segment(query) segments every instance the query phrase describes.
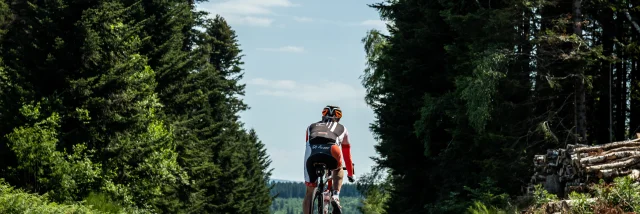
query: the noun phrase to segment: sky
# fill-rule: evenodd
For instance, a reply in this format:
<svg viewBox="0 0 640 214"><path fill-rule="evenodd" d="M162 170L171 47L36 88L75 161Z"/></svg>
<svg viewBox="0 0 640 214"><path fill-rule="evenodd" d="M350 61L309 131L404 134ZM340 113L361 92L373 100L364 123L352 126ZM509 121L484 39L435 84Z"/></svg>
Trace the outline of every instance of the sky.
<svg viewBox="0 0 640 214"><path fill-rule="evenodd" d="M376 143L369 128L374 119L374 114L364 101L365 91L360 79L365 67L365 52L361 40L369 29L385 30L385 26L376 10L366 5L383 1L381 0L351 0L347 1L329 0L318 1L304 0L212 0L198 5L199 9L224 17L237 34L237 38L244 55L243 60L244 77L241 83L246 84L244 100L251 108L240 114L241 120L247 129L254 128L260 139L266 146L273 170L271 178L296 181L304 181L305 130L308 125L321 119L321 112L324 106L329 104L341 106L343 113L341 123L347 127L350 135L352 158L355 165L356 178L364 173L369 172L374 163L370 158L377 155L373 147Z"/></svg>

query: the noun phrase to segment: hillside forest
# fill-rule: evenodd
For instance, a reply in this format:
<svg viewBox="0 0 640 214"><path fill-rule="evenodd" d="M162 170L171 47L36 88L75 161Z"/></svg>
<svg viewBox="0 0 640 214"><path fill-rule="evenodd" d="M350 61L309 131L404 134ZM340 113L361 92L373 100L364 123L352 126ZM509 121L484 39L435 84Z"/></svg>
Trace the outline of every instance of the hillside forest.
<svg viewBox="0 0 640 214"><path fill-rule="evenodd" d="M301 206L304 196L306 187L303 182L272 182L273 186L271 190L271 195L275 197L271 206L271 214L298 214L302 213L302 206ZM342 186L340 192L340 204L341 204L343 213L350 214L362 213L359 209L361 206L362 196L358 190L356 185L346 182Z"/></svg>
<svg viewBox="0 0 640 214"><path fill-rule="evenodd" d="M594 145L633 138L640 129L640 25L640 0L589 1L575 0L487 0L465 1L423 0L385 0L371 5L387 23L388 32L371 29L362 40L367 56L367 67L362 76L362 83L367 89L366 101L375 112L376 118L370 128L377 140L375 148L379 156L375 158L376 168L362 185L365 189L364 209L371 213L465 213L476 201L489 207L505 207L513 203L533 174L533 154L546 154L548 148L564 148L568 143ZM630 203L624 206L638 213L638 201ZM635 192L623 197L638 199Z"/></svg>

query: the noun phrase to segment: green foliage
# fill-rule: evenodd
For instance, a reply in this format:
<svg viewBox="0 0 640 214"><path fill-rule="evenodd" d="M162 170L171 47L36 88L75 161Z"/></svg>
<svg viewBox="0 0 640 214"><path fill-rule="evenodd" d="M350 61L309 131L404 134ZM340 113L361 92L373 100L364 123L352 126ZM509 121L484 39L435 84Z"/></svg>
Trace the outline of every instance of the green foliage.
<svg viewBox="0 0 640 214"><path fill-rule="evenodd" d="M508 212L498 208L491 206L492 207L487 207L486 205L479 201L475 201L472 206L468 207L467 209L467 213L470 214L501 214L514 213L518 213L516 212Z"/></svg>
<svg viewBox="0 0 640 214"><path fill-rule="evenodd" d="M12 19L11 15L12 15L8 4L4 1L0 1L0 40L1 42L3 35L7 32L6 27L10 22Z"/></svg>
<svg viewBox="0 0 640 214"><path fill-rule="evenodd" d="M498 207L507 207L509 200L509 195L500 190L500 188L496 187L497 183L490 178L487 177L486 180L482 181L477 189L473 189L466 186L465 187L473 201L476 201L481 203L490 205Z"/></svg>
<svg viewBox="0 0 640 214"><path fill-rule="evenodd" d="M384 171L374 167L371 173L367 173L362 175L358 180L356 185L358 190L362 195L360 200L361 206L357 208L361 213L368 214L384 214L389 213L386 209L388 205L387 203L390 199L393 188L390 182L390 177L386 174L383 173Z"/></svg>
<svg viewBox="0 0 640 214"><path fill-rule="evenodd" d="M613 212L617 213L626 212L637 212L640 207L640 194L637 192L640 191L640 186L636 183L634 179L628 176L614 178L613 183L607 184L602 180L599 184L593 184L590 193L583 193L573 192L569 193L567 200L572 200L568 203L571 213L582 214ZM551 203L561 203L556 196L547 192L538 185L534 195L533 206L528 210L534 213L543 213L545 208L544 204ZM480 206L476 206L475 210L479 210Z"/></svg>
<svg viewBox="0 0 640 214"><path fill-rule="evenodd" d="M370 127L378 143L374 146L380 157L374 158L378 167L389 171L389 184L393 187L384 209L389 212L408 213L462 213L470 207L478 212L490 212L495 207L506 207L507 198L522 194L521 188L531 175L531 155L553 147L579 141L589 144L609 142L609 136L614 135L614 140L626 140L640 125L638 90L639 82L636 52L637 35L633 34L632 24L620 13L609 10L630 7L624 3L600 1L584 2L576 9L570 1L434 1L407 0L403 1L384 1L371 5L388 24L388 36L374 30L367 32L362 40L367 61L362 77L362 84L367 90L366 100L377 118ZM536 201L541 204L553 199L541 192ZM491 185L480 184L488 178L495 182ZM573 15L574 11L582 11L582 16Z"/></svg>
<svg viewBox="0 0 640 214"><path fill-rule="evenodd" d="M506 77L505 73L499 71L505 67L505 64L508 59L503 53L491 53L483 57L479 57L478 61L474 63L473 77L467 77L461 78L456 82L456 86L461 90L460 96L466 103L469 120L470 125L475 128L477 132L482 133L485 129L487 121L490 120L493 113L492 103L496 102L495 98L500 80Z"/></svg>
<svg viewBox="0 0 640 214"><path fill-rule="evenodd" d="M361 213L370 214L386 214L385 208L385 204L389 199L390 195L384 191L379 188L371 188L366 194L366 199L361 200L362 206L358 208Z"/></svg>
<svg viewBox="0 0 640 214"><path fill-rule="evenodd" d="M119 213L123 212L123 207L114 201L107 195L103 193L97 193L91 192L84 200L84 205L89 206L93 209L96 210L107 213Z"/></svg>
<svg viewBox="0 0 640 214"><path fill-rule="evenodd" d="M603 200L607 205L612 206L619 206L623 211L628 212L636 212L640 211L640 184L636 183L634 179L628 176L615 178L613 183L610 187L603 184L602 182L596 190L596 197Z"/></svg>
<svg viewBox="0 0 640 214"><path fill-rule="evenodd" d="M13 132L7 135L11 149L21 161L17 168L25 173L33 183L30 184L35 191L40 192L43 190L47 191L57 201L73 201L79 199L83 195L82 189L90 188L96 183L100 176L101 164L95 164L90 160L92 151L90 150L86 151L86 145L82 144L77 144L73 146L73 151L67 152L55 151L58 146L57 131L60 127L60 116L55 112L39 121L45 115L41 115L40 108L40 102L35 105L26 104L20 109L25 117L37 122L21 127L15 128Z"/></svg>
<svg viewBox="0 0 640 214"><path fill-rule="evenodd" d="M68 205L62 204L58 204L54 202L49 202L47 196L40 196L23 192L22 190L17 190L10 186L4 181L0 181L0 212L5 213L41 213L45 214L52 213L65 213L88 214L94 214L105 213L92 208L90 206L77 204Z"/></svg>
<svg viewBox="0 0 640 214"><path fill-rule="evenodd" d="M244 130L237 114L248 107L242 100L244 86L240 84L242 59L235 33L222 17L208 18L204 12L195 10L194 1L145 1L110 0L106 1L20 1L12 2L0 1L0 56L0 67L0 131L0 175L11 185L26 191L49 195L52 202L72 204L82 202L104 212L119 213L151 212L156 213L268 213L272 198L269 194L270 161L264 145L253 130ZM204 32L198 31L195 27L205 28Z"/></svg>
<svg viewBox="0 0 640 214"><path fill-rule="evenodd" d="M581 214L589 214L593 213L591 210L591 205L592 207L593 203L587 200L591 196L588 194L574 192L569 193L569 199L574 201L571 206L571 209L572 213Z"/></svg>
<svg viewBox="0 0 640 214"><path fill-rule="evenodd" d="M534 204L538 206L546 204L552 201L558 200L558 199L557 195L549 193L541 184L537 184L539 185L535 185L534 194L533 193L534 200Z"/></svg>

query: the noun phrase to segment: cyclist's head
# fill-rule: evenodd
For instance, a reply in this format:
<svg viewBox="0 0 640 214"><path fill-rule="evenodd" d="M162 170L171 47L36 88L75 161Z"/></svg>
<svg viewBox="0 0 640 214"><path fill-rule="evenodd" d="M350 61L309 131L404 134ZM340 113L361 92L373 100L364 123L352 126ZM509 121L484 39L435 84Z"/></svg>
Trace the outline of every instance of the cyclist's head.
<svg viewBox="0 0 640 214"><path fill-rule="evenodd" d="M331 120L337 122L339 122L342 116L342 112L339 106L328 105L323 109L322 114L322 120L324 121Z"/></svg>

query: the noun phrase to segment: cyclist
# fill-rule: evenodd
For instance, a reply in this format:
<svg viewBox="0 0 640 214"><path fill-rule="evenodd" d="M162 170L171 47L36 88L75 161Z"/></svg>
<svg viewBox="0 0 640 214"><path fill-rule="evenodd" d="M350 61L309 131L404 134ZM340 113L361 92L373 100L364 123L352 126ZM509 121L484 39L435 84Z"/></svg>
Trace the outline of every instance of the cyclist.
<svg viewBox="0 0 640 214"><path fill-rule="evenodd" d="M342 110L337 106L327 105L322 112L322 120L311 124L307 127L306 134L306 146L304 162L305 174L306 194L303 201L303 213L308 214L314 190L317 186L316 181L318 179L314 169L313 163L320 162L326 164L328 169L332 170L332 177L328 186L331 190L331 204L335 213L342 213L339 201L339 194L342 184L343 174L342 165L343 153L349 181L354 182L353 168L350 150L350 143L347 128L339 122L342 117Z"/></svg>

